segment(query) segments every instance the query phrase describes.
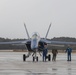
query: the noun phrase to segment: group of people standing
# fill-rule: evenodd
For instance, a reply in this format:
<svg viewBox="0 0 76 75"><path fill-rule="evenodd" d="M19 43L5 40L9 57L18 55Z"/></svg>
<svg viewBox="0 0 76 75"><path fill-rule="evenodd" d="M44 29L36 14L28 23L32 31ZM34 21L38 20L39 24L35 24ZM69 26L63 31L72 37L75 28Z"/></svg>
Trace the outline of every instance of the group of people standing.
<svg viewBox="0 0 76 75"><path fill-rule="evenodd" d="M66 54L67 52L67 61L71 61L71 56L72 48L68 47L65 52ZM58 53L58 50L56 49L52 49L52 61L56 61L56 57ZM47 54L48 52L47 45L44 46L43 55L43 61L46 61Z"/></svg>

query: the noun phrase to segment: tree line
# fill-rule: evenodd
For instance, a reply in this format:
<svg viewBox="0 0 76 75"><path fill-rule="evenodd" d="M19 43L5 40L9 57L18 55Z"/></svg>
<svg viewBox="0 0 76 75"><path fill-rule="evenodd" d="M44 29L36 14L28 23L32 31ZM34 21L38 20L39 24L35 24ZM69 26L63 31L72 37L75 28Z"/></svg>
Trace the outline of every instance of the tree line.
<svg viewBox="0 0 76 75"><path fill-rule="evenodd" d="M5 49L26 49L25 45L12 44L0 44L0 50ZM76 42L76 38L64 37L55 37L51 39L47 39L50 40L55 41L59 41L72 42ZM20 39L16 38L18 39L14 39L4 38L0 37L0 42L5 42L16 41L27 40L25 39ZM61 50L62 49L66 49L67 46L61 47L63 46L56 46L48 45L48 49L51 49L55 48ZM70 46L74 49L76 49L76 45L72 45Z"/></svg>

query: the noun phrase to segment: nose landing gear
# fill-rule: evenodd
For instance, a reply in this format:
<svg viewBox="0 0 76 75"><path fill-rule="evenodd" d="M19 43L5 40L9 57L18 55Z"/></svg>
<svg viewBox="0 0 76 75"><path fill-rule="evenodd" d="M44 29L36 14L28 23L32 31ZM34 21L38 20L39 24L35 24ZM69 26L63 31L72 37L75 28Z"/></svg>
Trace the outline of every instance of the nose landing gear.
<svg viewBox="0 0 76 75"><path fill-rule="evenodd" d="M36 60L38 63L38 56L34 57L36 56L33 57L33 62Z"/></svg>

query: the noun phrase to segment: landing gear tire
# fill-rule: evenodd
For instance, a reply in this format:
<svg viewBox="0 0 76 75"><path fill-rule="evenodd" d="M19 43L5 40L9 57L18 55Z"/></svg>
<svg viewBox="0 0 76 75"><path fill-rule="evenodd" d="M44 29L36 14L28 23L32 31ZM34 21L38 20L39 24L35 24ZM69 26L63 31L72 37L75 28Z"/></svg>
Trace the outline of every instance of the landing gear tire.
<svg viewBox="0 0 76 75"><path fill-rule="evenodd" d="M26 61L26 56L27 55L23 54L23 61Z"/></svg>
<svg viewBox="0 0 76 75"><path fill-rule="evenodd" d="M33 63L35 61L35 57L33 57Z"/></svg>
<svg viewBox="0 0 76 75"><path fill-rule="evenodd" d="M36 61L38 62L38 57L36 57Z"/></svg>
<svg viewBox="0 0 76 75"><path fill-rule="evenodd" d="M48 61L51 61L51 55L49 53L48 57Z"/></svg>
<svg viewBox="0 0 76 75"><path fill-rule="evenodd" d="M33 57L33 62L36 60L38 63L38 57Z"/></svg>

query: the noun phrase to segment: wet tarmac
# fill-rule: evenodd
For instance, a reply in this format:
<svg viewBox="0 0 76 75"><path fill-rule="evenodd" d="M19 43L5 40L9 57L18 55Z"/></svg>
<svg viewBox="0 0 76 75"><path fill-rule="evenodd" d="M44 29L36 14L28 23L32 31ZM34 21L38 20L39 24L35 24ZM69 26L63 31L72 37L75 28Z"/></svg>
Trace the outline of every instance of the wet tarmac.
<svg viewBox="0 0 76 75"><path fill-rule="evenodd" d="M76 75L76 54L74 53L72 53L72 61L71 62L69 61L68 63L67 59L67 55L64 53L60 53L57 55L57 59L56 62L51 62L53 61L47 62L49 61L45 62L42 62L42 57L39 56L39 62L32 62L32 57L30 57L25 61L27 62L23 62L22 58L23 60L22 55L25 53L23 52L0 52L0 75Z"/></svg>

